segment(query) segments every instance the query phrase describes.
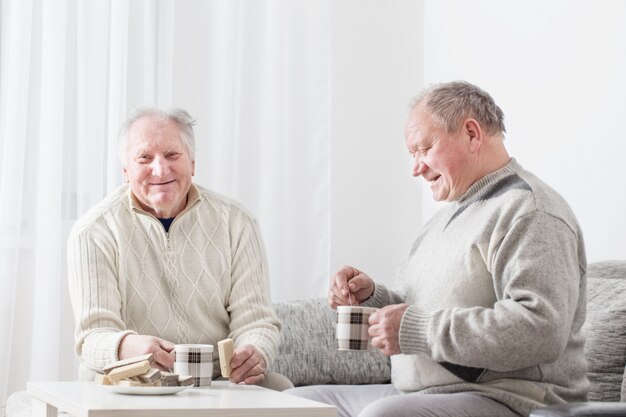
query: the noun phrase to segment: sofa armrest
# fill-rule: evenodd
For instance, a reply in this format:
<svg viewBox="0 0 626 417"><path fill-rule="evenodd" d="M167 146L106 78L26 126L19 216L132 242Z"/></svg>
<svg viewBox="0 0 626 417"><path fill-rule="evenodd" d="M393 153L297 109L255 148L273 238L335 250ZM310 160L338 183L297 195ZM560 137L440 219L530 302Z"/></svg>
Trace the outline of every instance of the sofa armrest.
<svg viewBox="0 0 626 417"><path fill-rule="evenodd" d="M621 417L626 416L626 403L618 402L579 402L577 403L572 403L550 406L533 411L529 417Z"/></svg>

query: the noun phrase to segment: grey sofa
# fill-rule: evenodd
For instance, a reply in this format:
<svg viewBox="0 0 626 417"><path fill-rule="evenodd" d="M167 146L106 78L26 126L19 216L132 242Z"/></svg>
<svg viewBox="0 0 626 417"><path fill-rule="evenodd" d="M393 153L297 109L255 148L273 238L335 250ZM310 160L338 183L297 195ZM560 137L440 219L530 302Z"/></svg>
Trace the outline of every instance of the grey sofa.
<svg viewBox="0 0 626 417"><path fill-rule="evenodd" d="M587 336L585 351L588 362L588 377L590 381L589 402L547 407L532 413L530 417L585 416L626 416L626 377L625 373L626 351L626 261L607 261L588 264L588 308L585 329ZM276 310L283 323L282 339L277 358L271 369L286 376L297 386L321 384L374 384L390 382L390 359L376 351L364 353L358 352L338 352L334 336L336 313L329 308L325 298L315 298L274 303Z"/></svg>
<svg viewBox="0 0 626 417"><path fill-rule="evenodd" d="M530 417L595 416L626 416L626 377L625 373L626 351L626 261L606 261L588 265L588 312L585 327L588 338L585 351L588 362L588 376L591 382L588 403L567 404L543 408L532 413ZM320 384L369 384L390 382L390 359L376 351L364 353L358 352L338 352L334 338L335 314L328 306L325 298L317 298L274 303L283 324L282 340L276 360L271 369L288 377L296 386ZM6 416L13 417L30 416L30 399L24 390L10 395L6 407Z"/></svg>

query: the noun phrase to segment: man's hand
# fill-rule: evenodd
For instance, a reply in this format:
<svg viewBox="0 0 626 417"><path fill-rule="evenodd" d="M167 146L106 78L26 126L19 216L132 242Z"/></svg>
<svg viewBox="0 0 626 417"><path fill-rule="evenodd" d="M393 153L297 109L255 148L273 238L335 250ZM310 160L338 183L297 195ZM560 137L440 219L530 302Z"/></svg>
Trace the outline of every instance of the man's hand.
<svg viewBox="0 0 626 417"><path fill-rule="evenodd" d="M374 314L370 315L369 320L370 327L368 332L371 338L372 346L379 349L382 353L389 356L400 353L399 338L400 324L405 311L409 307L406 303L387 306L377 310Z"/></svg>
<svg viewBox="0 0 626 417"><path fill-rule="evenodd" d="M247 344L235 349L233 356L230 363L232 370L229 380L234 383L259 384L265 379L266 365L262 354L252 345Z"/></svg>
<svg viewBox="0 0 626 417"><path fill-rule="evenodd" d="M170 352L174 349L174 344L158 337L146 335L127 334L121 341L119 346L118 353L119 359L124 359L149 353L153 353L154 361L153 367L164 371L168 371L172 369L174 360Z"/></svg>
<svg viewBox="0 0 626 417"><path fill-rule="evenodd" d="M337 306L344 305L357 305L371 296L374 290L374 281L368 276L362 272L350 266L343 266L330 280L328 297L329 305L335 310Z"/></svg>

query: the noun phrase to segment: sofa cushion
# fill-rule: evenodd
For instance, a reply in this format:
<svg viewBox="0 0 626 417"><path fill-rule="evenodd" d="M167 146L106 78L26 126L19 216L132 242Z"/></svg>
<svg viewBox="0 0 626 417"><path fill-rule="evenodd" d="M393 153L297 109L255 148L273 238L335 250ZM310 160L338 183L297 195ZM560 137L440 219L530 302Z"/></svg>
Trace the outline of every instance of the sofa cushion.
<svg viewBox="0 0 626 417"><path fill-rule="evenodd" d="M585 355L588 362L588 377L591 383L589 394L589 401L616 401L625 400L623 392L626 361L626 261L605 261L589 264L587 271L587 318L583 328L587 336L585 348Z"/></svg>
<svg viewBox="0 0 626 417"><path fill-rule="evenodd" d="M338 351L335 337L336 321L336 312L330 308L325 298L311 298L273 303L276 311L282 322L281 342L276 359L270 370L281 373L290 379L295 386L323 384L374 384L390 382L390 362L388 357L375 350L367 352L347 351Z"/></svg>

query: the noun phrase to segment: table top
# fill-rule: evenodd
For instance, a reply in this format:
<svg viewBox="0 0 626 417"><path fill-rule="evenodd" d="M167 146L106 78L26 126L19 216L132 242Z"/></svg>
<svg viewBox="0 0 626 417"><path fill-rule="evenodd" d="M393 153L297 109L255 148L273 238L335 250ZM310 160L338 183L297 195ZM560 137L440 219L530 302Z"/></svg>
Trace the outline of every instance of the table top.
<svg viewBox="0 0 626 417"><path fill-rule="evenodd" d="M210 388L190 388L172 395L127 395L114 392L109 387L89 382L28 382L27 391L35 398L59 410L63 410L76 417L101 417L126 416L130 417L203 416L289 416L334 417L337 413L332 406L257 386L232 384L227 381L213 381Z"/></svg>

